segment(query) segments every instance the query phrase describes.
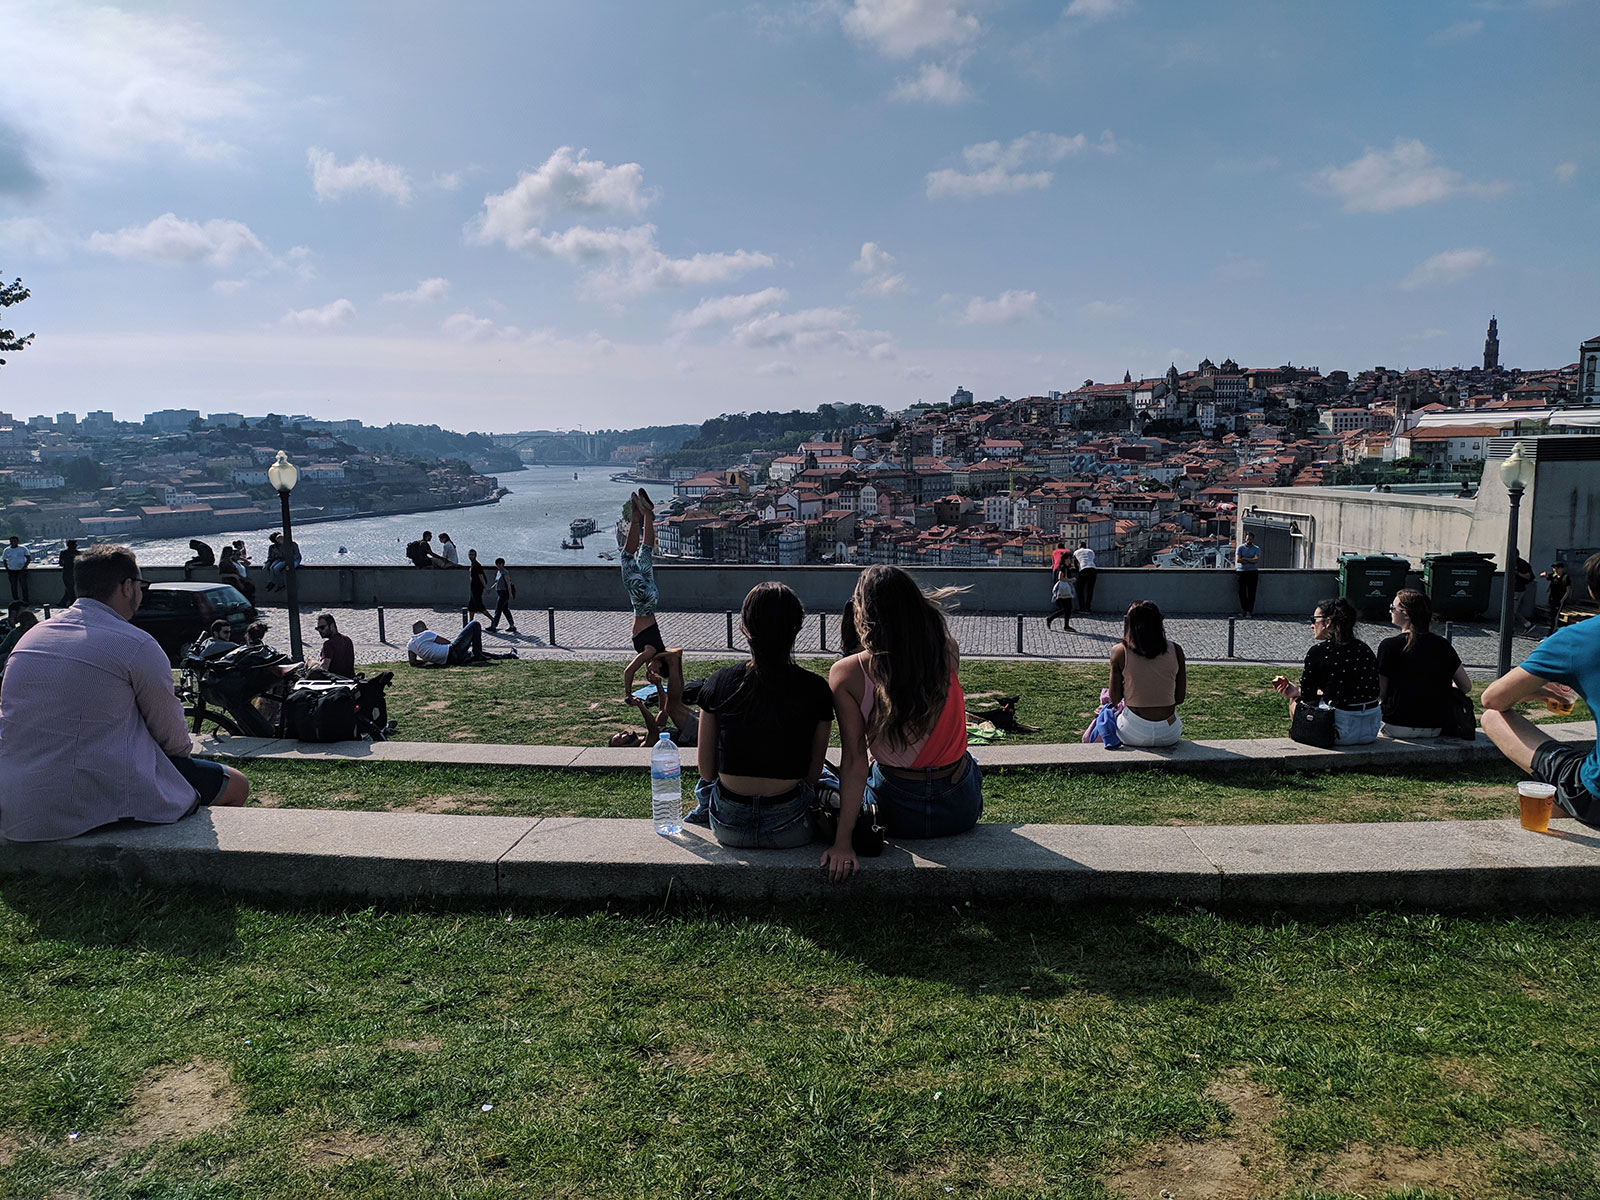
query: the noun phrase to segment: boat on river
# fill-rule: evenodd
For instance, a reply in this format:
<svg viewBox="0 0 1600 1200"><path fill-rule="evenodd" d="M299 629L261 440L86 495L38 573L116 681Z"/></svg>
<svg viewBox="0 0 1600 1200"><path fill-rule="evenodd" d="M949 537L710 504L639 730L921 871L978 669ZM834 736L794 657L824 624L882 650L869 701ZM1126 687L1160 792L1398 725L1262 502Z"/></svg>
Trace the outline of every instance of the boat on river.
<svg viewBox="0 0 1600 1200"><path fill-rule="evenodd" d="M582 517L574 520L570 523L569 530L572 538L578 540L591 535L597 530L598 526L594 518L590 517Z"/></svg>

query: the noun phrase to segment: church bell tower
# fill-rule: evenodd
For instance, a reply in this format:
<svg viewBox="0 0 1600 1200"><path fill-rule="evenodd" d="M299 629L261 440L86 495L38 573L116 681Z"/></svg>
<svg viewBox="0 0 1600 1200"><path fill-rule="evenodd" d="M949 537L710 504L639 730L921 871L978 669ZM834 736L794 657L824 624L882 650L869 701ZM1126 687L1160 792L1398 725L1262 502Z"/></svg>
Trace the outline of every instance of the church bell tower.
<svg viewBox="0 0 1600 1200"><path fill-rule="evenodd" d="M1487 371L1499 370L1499 342L1497 324L1497 318L1492 316L1488 326L1483 355L1483 368Z"/></svg>

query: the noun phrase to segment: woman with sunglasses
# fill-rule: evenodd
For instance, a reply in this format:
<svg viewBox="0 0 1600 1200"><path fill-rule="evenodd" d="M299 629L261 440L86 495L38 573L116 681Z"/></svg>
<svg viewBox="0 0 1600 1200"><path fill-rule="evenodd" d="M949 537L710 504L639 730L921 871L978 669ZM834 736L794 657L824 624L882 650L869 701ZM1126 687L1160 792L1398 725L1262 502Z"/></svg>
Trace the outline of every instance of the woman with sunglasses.
<svg viewBox="0 0 1600 1200"><path fill-rule="evenodd" d="M1430 631L1432 605L1421 591L1407 588L1398 592L1390 608L1391 621L1402 633L1382 640L1377 649L1383 734L1396 739L1439 738L1458 694L1471 695L1471 680L1449 640Z"/></svg>
<svg viewBox="0 0 1600 1200"><path fill-rule="evenodd" d="M1377 661L1372 649L1355 636L1356 613L1349 601L1339 597L1318 602L1312 618L1315 642L1306 655L1300 684L1297 686L1281 675L1274 678L1273 687L1289 701L1291 721L1298 703L1324 703L1334 709L1336 744L1364 744L1376 740L1382 719Z"/></svg>

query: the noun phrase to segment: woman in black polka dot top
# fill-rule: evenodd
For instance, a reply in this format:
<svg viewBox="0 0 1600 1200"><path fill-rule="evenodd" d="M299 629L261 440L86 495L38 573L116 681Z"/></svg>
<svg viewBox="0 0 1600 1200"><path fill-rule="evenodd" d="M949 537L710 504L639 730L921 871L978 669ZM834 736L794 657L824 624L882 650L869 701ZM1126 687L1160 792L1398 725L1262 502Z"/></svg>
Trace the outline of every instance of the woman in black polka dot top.
<svg viewBox="0 0 1600 1200"><path fill-rule="evenodd" d="M1375 741L1381 722L1379 675L1375 652L1355 635L1356 612L1347 600L1342 598L1320 601L1313 615L1313 630L1316 641L1307 653L1299 687L1280 676L1274 680L1274 687L1290 701L1291 718L1297 702L1324 703L1335 711L1336 741L1341 744L1356 744Z"/></svg>

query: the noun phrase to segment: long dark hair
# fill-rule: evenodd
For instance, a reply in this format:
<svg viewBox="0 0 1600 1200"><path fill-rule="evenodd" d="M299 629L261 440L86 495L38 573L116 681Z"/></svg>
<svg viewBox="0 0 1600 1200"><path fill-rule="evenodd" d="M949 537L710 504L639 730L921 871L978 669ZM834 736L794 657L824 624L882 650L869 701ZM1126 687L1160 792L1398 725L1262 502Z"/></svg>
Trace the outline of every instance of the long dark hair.
<svg viewBox="0 0 1600 1200"><path fill-rule="evenodd" d="M1153 601L1139 600L1131 605L1125 617L1122 644L1131 652L1146 658L1157 658L1166 653L1169 643L1164 631L1164 620L1159 608Z"/></svg>
<svg viewBox="0 0 1600 1200"><path fill-rule="evenodd" d="M939 599L947 593L924 594L910 575L896 566L878 565L863 571L852 596L853 622L868 656L869 674L877 696L866 728L870 740L910 746L927 733L936 722L948 693L950 669L947 628Z"/></svg>
<svg viewBox="0 0 1600 1200"><path fill-rule="evenodd" d="M1321 600L1316 607L1321 611L1331 627L1331 641L1337 644L1344 644L1353 641L1357 614L1350 602L1342 597Z"/></svg>
<svg viewBox="0 0 1600 1200"><path fill-rule="evenodd" d="M779 582L769 581L757 585L748 592L741 607L741 618L747 637L751 656L735 696L734 707L745 708L763 693L770 694L786 686L783 676L784 670L792 661L793 647L805 615L804 605L789 587Z"/></svg>
<svg viewBox="0 0 1600 1200"><path fill-rule="evenodd" d="M1403 589L1396 593L1394 604L1402 610L1410 627L1406 634L1406 649L1410 650L1415 646L1418 636L1428 633L1431 624L1432 612L1431 603L1423 592L1415 589Z"/></svg>

